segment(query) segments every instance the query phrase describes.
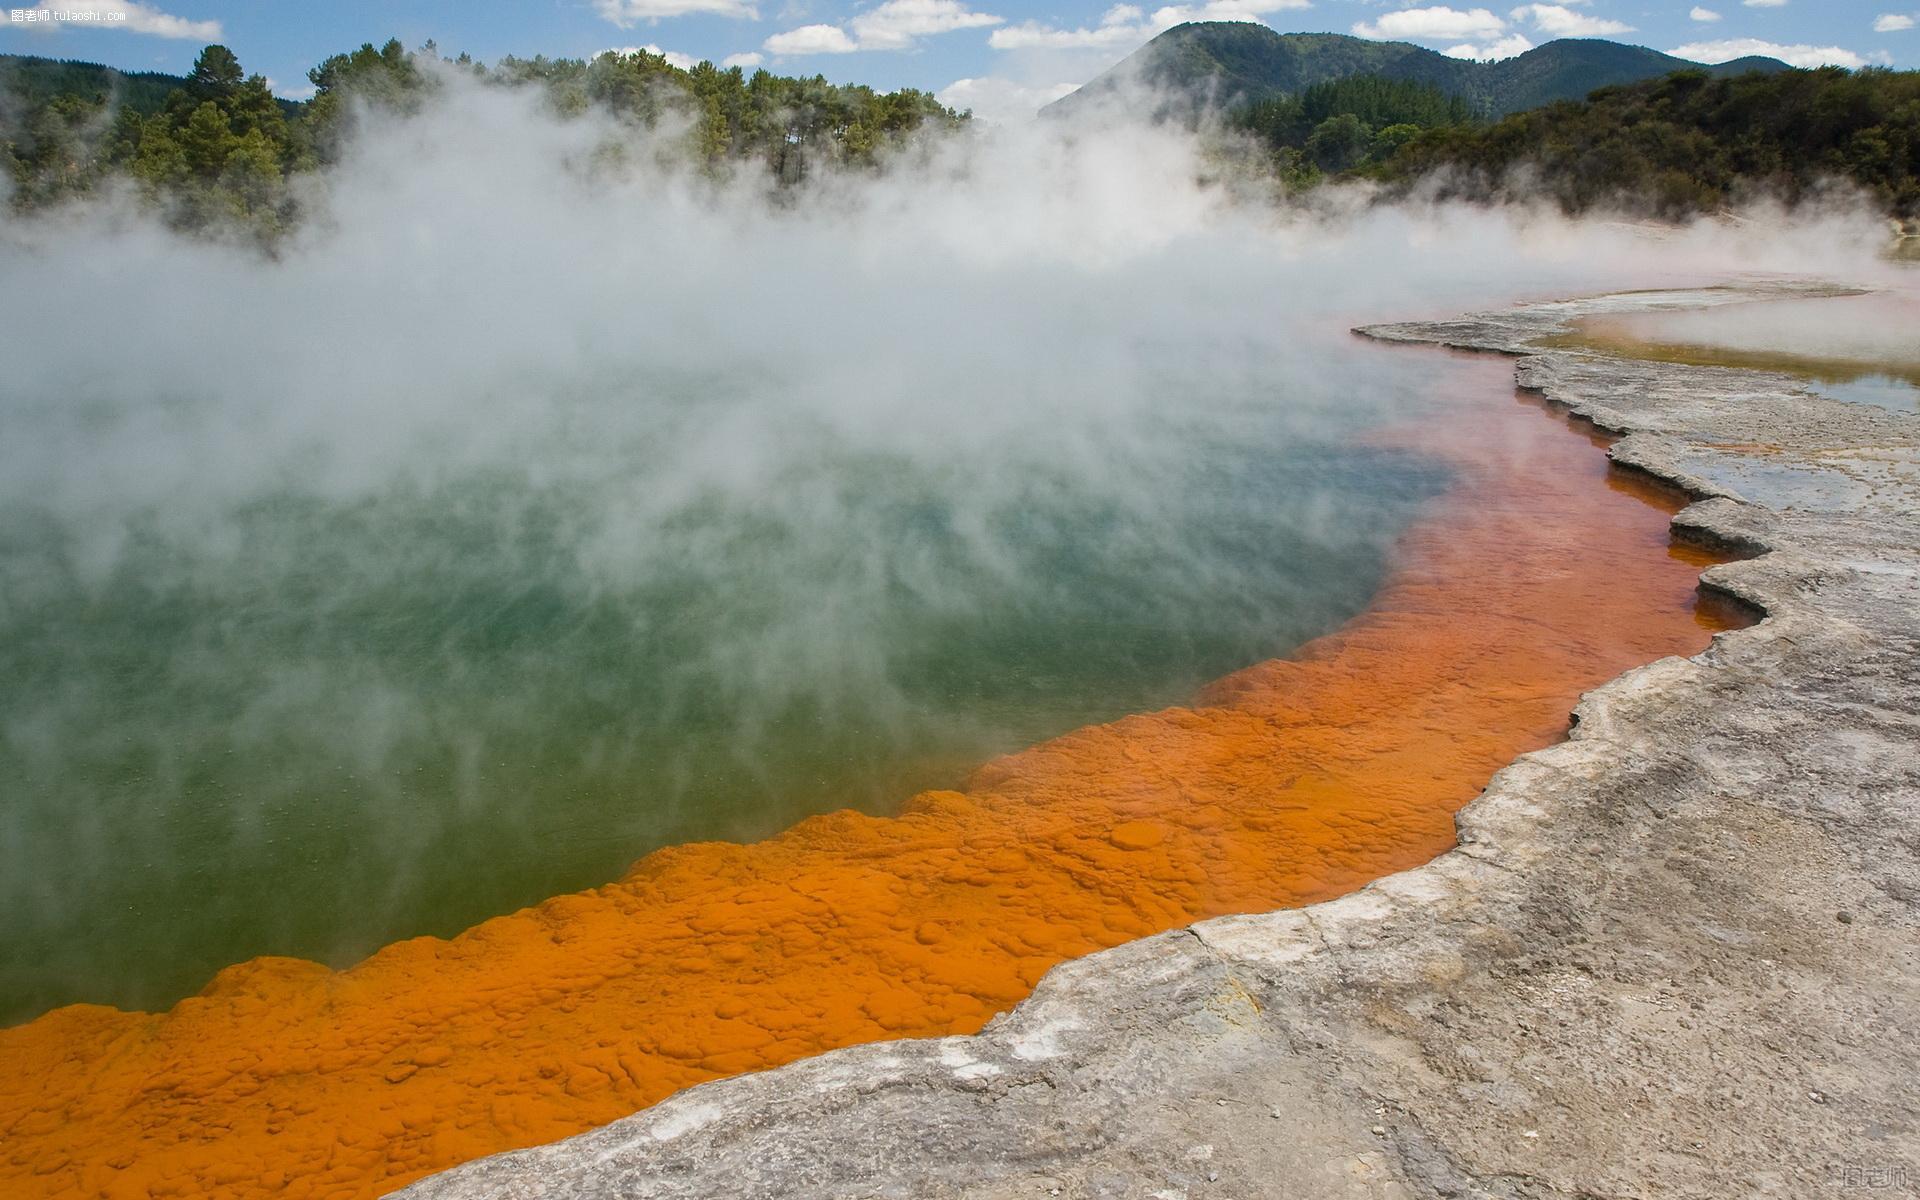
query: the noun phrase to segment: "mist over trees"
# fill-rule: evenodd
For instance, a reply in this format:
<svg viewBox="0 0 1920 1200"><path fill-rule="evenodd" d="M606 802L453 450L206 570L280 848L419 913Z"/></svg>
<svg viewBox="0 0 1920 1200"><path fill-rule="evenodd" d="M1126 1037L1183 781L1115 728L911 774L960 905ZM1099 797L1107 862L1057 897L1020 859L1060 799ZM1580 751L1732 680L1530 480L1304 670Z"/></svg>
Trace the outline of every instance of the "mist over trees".
<svg viewBox="0 0 1920 1200"><path fill-rule="evenodd" d="M1599 89L1584 101L1554 103L1485 125L1441 124L1424 131L1386 161L1379 173L1403 186L1432 186L1440 197L1490 202L1545 195L1570 214L1612 205L1672 219L1726 208L1764 196L1797 203L1837 180L1862 188L1889 213L1902 217L1920 216L1920 72L1828 67L1720 78L1690 69L1650 82Z"/></svg>
<svg viewBox="0 0 1920 1200"><path fill-rule="evenodd" d="M492 86L542 89L549 107L562 118L597 112L639 130L679 130L683 149L711 172L758 163L779 183L795 183L817 167L867 168L922 129L962 128L969 117L912 88L884 94L867 87L717 67L706 61L684 70L647 51L602 54L591 60L507 57L491 67L464 55L444 61L432 43L412 52L392 40L331 56L307 73L317 92L306 105L277 100L263 75L248 75L231 49L216 44L203 49L188 77L153 103L154 76L140 78L140 104L123 102L125 77L114 71L38 60L0 77L0 162L11 182L11 207L25 212L95 193L114 178L127 177L180 228L191 230L235 224L269 241L299 217L297 175L340 159L363 112L415 113L458 73Z"/></svg>
<svg viewBox="0 0 1920 1200"><path fill-rule="evenodd" d="M26 108L37 108L58 97L106 98L109 94L122 106L130 107L144 115L157 111L182 81L179 76L156 72L124 71L96 64L0 54L0 92ZM292 101L282 101L283 106L296 107Z"/></svg>
<svg viewBox="0 0 1920 1200"><path fill-rule="evenodd" d="M1366 164L1386 162L1423 130L1469 124L1475 120L1475 109L1461 96L1450 94L1430 84L1375 75L1360 75L1309 86L1298 94L1260 100L1236 114L1234 124L1258 136L1272 151L1284 178L1296 185L1314 182L1321 173L1340 173Z"/></svg>
<svg viewBox="0 0 1920 1200"><path fill-rule="evenodd" d="M181 230L242 230L268 245L302 218L302 174L324 169L345 155L364 114L415 114L463 77L493 88L535 91L548 111L564 120L592 113L634 133L631 146L607 146L611 159L659 139L713 176L758 170L775 189L792 187L816 171L871 170L917 138L963 130L971 117L914 88L891 92L702 63L683 69L646 50L581 59L509 56L490 66L463 55L445 60L431 42L412 52L392 40L331 56L307 73L316 93L306 104L281 100L225 46L207 46L186 79L0 55L0 159L11 209L23 213L95 194L124 178ZM1291 193L1344 181L1367 182L1388 203L1417 190L1440 199L1490 203L1547 198L1571 215L1598 209L1677 220L1767 197L1797 204L1837 182L1858 188L1893 217L1920 216L1920 72L1769 69L1742 74L1691 69L1488 120L1485 103L1426 79L1358 73L1235 105L1209 128L1217 158L1265 172ZM1156 101L1145 93L1137 101L1142 119L1152 118Z"/></svg>
<svg viewBox="0 0 1920 1200"><path fill-rule="evenodd" d="M212 45L203 50L184 86L170 95L160 112L137 122L121 120L126 146L114 148L129 155L133 174L151 196L170 202L182 224L197 226L228 216L245 220L264 230L275 230L293 215L286 178L310 159L302 142L293 136L264 76L245 74L236 56L224 46Z"/></svg>
<svg viewBox="0 0 1920 1200"><path fill-rule="evenodd" d="M135 181L146 199L164 205L178 226L198 227L233 218L266 235L279 231L294 214L287 178L313 162L303 132L285 116L288 105L274 97L264 76L248 75L227 47L215 45L204 48L190 73L153 105L150 94L154 76L146 77L135 96L149 103L123 102L119 73L92 75L108 88L88 87L87 76L71 69L56 81L74 89L25 106L27 114L10 130L0 128L0 164L9 168L15 210L39 208L94 192L112 177L125 176ZM21 72L28 79L47 87L47 73Z"/></svg>
<svg viewBox="0 0 1920 1200"><path fill-rule="evenodd" d="M883 94L863 85L833 85L820 76L794 79L758 69L749 77L738 67L723 69L704 61L682 71L657 54L640 51L602 55L592 60L507 57L483 76L509 85L542 85L557 111L576 114L595 107L648 128L675 111L694 118L694 146L707 161L762 160L783 180L797 179L809 161L845 165L872 165L883 150L924 127L956 129L968 118L940 104L932 95L911 88Z"/></svg>

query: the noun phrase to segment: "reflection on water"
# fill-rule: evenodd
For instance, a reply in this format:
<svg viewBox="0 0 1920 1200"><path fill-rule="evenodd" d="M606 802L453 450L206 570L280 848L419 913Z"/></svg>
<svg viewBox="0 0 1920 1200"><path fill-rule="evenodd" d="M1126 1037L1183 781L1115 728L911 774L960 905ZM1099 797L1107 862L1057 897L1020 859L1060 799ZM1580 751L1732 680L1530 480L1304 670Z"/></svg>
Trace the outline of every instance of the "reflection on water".
<svg viewBox="0 0 1920 1200"><path fill-rule="evenodd" d="M1871 404L1903 412L1920 413L1920 387L1909 379L1883 374L1868 374L1844 380L1820 380L1815 390L1827 397L1857 403Z"/></svg>

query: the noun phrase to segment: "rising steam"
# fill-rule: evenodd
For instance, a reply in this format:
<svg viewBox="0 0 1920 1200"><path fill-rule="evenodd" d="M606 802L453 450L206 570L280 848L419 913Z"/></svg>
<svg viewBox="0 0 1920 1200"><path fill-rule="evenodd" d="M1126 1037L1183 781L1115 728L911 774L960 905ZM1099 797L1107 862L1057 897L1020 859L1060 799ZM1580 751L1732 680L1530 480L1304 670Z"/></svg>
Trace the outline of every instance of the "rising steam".
<svg viewBox="0 0 1920 1200"><path fill-rule="evenodd" d="M1872 222L1850 213L1662 232L1500 209L1277 206L1265 187L1225 186L1196 140L1168 128L1004 128L921 144L878 173L821 177L781 194L751 171L718 180L674 158L671 130L650 141L592 115L562 121L529 95L449 78L420 116L367 116L342 162L309 183L305 224L273 253L175 235L127 202L65 210L0 228L0 316L12 345L0 385L0 908L10 946L0 1016L78 997L163 1004L233 958L272 950L340 958L602 878L664 839L762 834L806 808L886 804L1012 744L1135 707L1174 702L1203 677L1288 648L1363 604L1397 529L1442 480L1418 461L1366 450L1352 435L1418 410L1429 365L1349 343L1347 326L1598 287L1714 282L1736 269L1874 275Z"/></svg>

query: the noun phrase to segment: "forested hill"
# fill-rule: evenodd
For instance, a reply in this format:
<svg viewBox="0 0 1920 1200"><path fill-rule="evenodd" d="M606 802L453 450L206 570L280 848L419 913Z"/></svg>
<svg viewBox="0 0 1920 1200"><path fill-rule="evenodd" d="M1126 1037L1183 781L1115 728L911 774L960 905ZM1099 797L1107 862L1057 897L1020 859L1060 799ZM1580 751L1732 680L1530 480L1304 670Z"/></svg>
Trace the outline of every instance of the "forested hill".
<svg viewBox="0 0 1920 1200"><path fill-rule="evenodd" d="M1682 69L1699 68L1721 76L1787 69L1776 59L1752 57L1708 67L1649 49L1596 39L1564 39L1550 42L1510 59L1488 62L1456 59L1409 43L1370 40L1336 34L1281 34L1263 25L1246 22L1185 23L1164 32L1116 66L1045 110L1049 116L1070 115L1132 86L1144 84L1162 95L1169 110L1232 109L1303 91L1315 85L1359 75L1427 85L1464 99L1478 115L1497 117L1556 101L1580 98L1599 87L1656 78Z"/></svg>
<svg viewBox="0 0 1920 1200"><path fill-rule="evenodd" d="M1654 81L1597 90L1586 100L1551 104L1489 124L1429 122L1362 171L1438 196L1486 202L1549 197L1570 213L1613 207L1670 218L1733 207L1761 197L1799 204L1835 181L1853 184L1896 217L1920 217L1920 72L1826 68L1720 78L1692 70Z"/></svg>
<svg viewBox="0 0 1920 1200"><path fill-rule="evenodd" d="M0 54L0 92L24 103L28 108L37 108L61 97L73 97L102 103L110 101L147 117L160 111L170 94L188 84L186 78L159 72L125 72L102 64L25 55ZM278 98L276 102L286 116L296 116L303 106L298 102Z"/></svg>

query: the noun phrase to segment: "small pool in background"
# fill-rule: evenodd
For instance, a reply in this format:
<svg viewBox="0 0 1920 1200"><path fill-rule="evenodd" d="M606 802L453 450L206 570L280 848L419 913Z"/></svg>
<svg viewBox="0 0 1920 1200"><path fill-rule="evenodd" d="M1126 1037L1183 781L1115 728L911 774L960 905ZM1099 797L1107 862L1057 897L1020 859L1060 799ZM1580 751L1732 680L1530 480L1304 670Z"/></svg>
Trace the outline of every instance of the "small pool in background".
<svg viewBox="0 0 1920 1200"><path fill-rule="evenodd" d="M1920 415L1920 385L1903 377L1876 373L1847 378L1815 378L1815 391L1831 398L1857 403L1871 404L1906 413Z"/></svg>
<svg viewBox="0 0 1920 1200"><path fill-rule="evenodd" d="M1902 287L1869 293L1797 299L1751 301L1706 308L1588 318L1558 344L1663 361L1788 372L1811 380L1817 393L1835 398L1920 415L1920 288Z"/></svg>

